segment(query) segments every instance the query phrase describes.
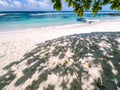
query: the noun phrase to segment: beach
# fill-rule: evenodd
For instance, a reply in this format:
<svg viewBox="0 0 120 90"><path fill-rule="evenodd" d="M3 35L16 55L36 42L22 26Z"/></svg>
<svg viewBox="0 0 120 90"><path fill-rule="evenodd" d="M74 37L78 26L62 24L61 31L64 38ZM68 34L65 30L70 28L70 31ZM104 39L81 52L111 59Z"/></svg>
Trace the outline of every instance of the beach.
<svg viewBox="0 0 120 90"><path fill-rule="evenodd" d="M120 80L120 24L120 20L106 20L108 21L102 21L83 24L76 24L60 26L56 26L40 28L35 28L26 30L16 31L12 31L0 32L0 69L1 67L0 74L0 90L107 90L105 89L99 89L102 88L110 88L108 90L119 90L120 88L119 82ZM79 48L72 47L72 44L77 37L77 40L81 40L82 44L79 44L83 49L88 48L95 51L84 52L88 50L82 50L79 55L71 58L74 54L76 49L79 52ZM61 58L58 58L57 52L54 47L54 44L56 44L56 47L60 48L64 47L64 50L66 45L71 48L63 52ZM52 55L50 51L54 50L57 55ZM93 49L94 44L99 48L99 50ZM82 56L82 53L85 53L85 55ZM72 53L70 49L73 49ZM88 54L86 57L86 52ZM66 52L65 56L64 52ZM72 39L73 36L73 41ZM115 61L112 60L117 60Z"/></svg>

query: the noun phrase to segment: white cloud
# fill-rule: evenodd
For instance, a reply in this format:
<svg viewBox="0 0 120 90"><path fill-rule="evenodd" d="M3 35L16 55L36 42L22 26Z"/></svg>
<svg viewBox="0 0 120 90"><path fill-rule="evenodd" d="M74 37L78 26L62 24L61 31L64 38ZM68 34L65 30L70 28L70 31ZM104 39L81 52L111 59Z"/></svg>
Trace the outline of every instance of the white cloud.
<svg viewBox="0 0 120 90"><path fill-rule="evenodd" d="M0 0L0 6L5 7L9 6L8 2L4 0Z"/></svg>
<svg viewBox="0 0 120 90"><path fill-rule="evenodd" d="M29 3L26 4L27 7L35 9L42 9L43 10L48 9L52 9L52 5L51 0L25 0Z"/></svg>
<svg viewBox="0 0 120 90"><path fill-rule="evenodd" d="M37 0L25 0L29 3L33 3Z"/></svg>
<svg viewBox="0 0 120 90"><path fill-rule="evenodd" d="M37 7L36 4L37 6L37 1L35 0L25 0L28 2L24 4L25 6L26 7L31 9L32 8L36 8Z"/></svg>
<svg viewBox="0 0 120 90"><path fill-rule="evenodd" d="M0 0L0 6L1 10L11 10L15 9L16 11L16 9L21 7L22 5L20 1L16 0Z"/></svg>
<svg viewBox="0 0 120 90"><path fill-rule="evenodd" d="M47 10L45 11L50 10L55 10L53 9L53 5L51 1L52 0L0 0L0 6L1 10L39 10L43 11L42 10L44 11ZM63 10L66 10L66 8L69 9L67 8L65 3L63 3ZM61 1L64 2L63 0Z"/></svg>
<svg viewBox="0 0 120 90"><path fill-rule="evenodd" d="M14 8L15 7L20 8L22 6L21 2L15 0L16 1L13 1Z"/></svg>
<svg viewBox="0 0 120 90"><path fill-rule="evenodd" d="M38 4L39 6L44 9L48 9L52 7L52 4L50 0L44 0L40 2L38 2Z"/></svg>

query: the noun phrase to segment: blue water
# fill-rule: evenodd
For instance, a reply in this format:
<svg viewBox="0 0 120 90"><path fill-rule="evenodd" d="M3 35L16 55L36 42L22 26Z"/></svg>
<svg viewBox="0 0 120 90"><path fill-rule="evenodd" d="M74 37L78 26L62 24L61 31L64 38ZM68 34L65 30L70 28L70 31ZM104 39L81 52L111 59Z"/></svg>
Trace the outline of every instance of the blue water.
<svg viewBox="0 0 120 90"><path fill-rule="evenodd" d="M37 28L53 26L57 26L64 25L73 24L86 23L81 20L82 19L78 20L79 16L78 18L76 14L73 13L75 12L49 12L51 11L47 12L40 12L36 11L38 12L0 12L0 31L7 31L20 30L24 30L32 28ZM120 12L100 12L96 15L95 16L90 13L92 12L85 12L85 13L84 17L82 17L83 19L88 20L101 20L101 21L106 20L110 20L119 19L120 21Z"/></svg>

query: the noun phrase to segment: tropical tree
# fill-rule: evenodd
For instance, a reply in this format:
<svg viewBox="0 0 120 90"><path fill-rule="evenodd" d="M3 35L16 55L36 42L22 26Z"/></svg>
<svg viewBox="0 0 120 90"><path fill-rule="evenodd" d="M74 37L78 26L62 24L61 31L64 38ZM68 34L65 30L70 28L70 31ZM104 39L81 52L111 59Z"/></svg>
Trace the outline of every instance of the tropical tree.
<svg viewBox="0 0 120 90"><path fill-rule="evenodd" d="M102 10L102 7L109 4L110 5L110 9L115 10L120 10L120 0L65 0L65 1L68 5L68 7L73 7L74 11L78 16L82 17L84 15L84 11L87 11L91 9L92 10L92 14L97 14L99 10ZM54 9L55 9L59 11L63 10L62 9L62 0L51 0L53 4Z"/></svg>

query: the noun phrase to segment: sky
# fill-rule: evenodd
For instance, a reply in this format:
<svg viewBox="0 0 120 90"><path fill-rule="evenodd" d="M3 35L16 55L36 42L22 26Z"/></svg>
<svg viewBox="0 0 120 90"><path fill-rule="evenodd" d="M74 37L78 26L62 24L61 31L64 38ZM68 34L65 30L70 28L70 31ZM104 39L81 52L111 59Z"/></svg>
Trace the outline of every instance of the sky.
<svg viewBox="0 0 120 90"><path fill-rule="evenodd" d="M53 3L52 5L51 0L0 0L0 11L54 11L53 7ZM66 3L63 1L63 9L61 10L66 11L72 11L73 9L72 8L68 8ZM110 5L108 5L103 8L104 12L106 10L107 11L111 10L109 8Z"/></svg>

